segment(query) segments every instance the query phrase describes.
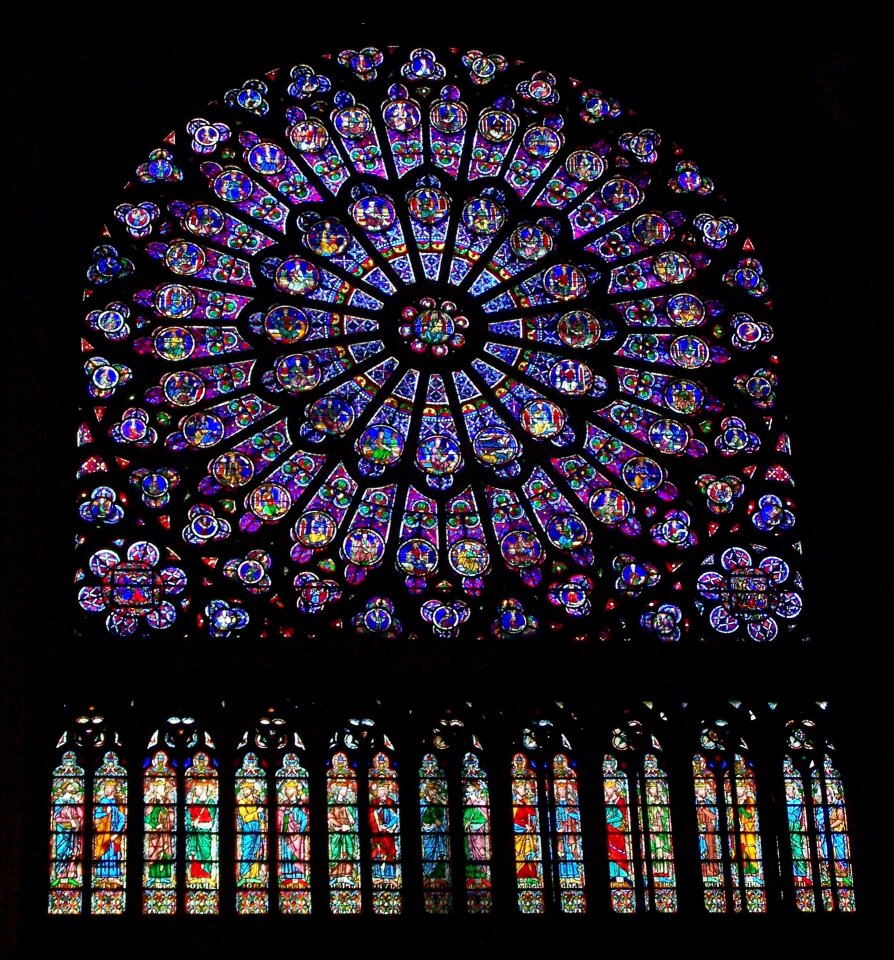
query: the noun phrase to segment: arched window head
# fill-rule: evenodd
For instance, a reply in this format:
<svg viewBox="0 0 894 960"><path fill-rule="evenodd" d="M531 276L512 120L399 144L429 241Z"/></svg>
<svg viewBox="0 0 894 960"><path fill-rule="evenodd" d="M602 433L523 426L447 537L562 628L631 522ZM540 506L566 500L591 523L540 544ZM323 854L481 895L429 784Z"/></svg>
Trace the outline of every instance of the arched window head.
<svg viewBox="0 0 894 960"><path fill-rule="evenodd" d="M766 912L767 906L761 835L757 799L757 781L754 767L747 754L747 746L724 729L725 721L702 730L701 739L702 750L693 757L693 769L696 817L699 835L699 848L705 907L710 912Z"/></svg>
<svg viewBox="0 0 894 960"><path fill-rule="evenodd" d="M234 85L199 117L183 118L157 147L140 158L87 268L80 365L83 378L77 501L77 584L83 629L139 638L176 630L222 643L279 634L518 638L547 630L556 637L666 644L728 638L762 642L797 636L802 602L788 433L776 399L780 379L769 278L754 243L704 169L672 140L602 89L499 56L448 50L370 48L279 69Z"/></svg>
<svg viewBox="0 0 894 960"><path fill-rule="evenodd" d="M851 912L856 910L848 824L842 778L833 761L834 747L823 738L823 728L811 719L806 718L788 723L787 752L783 762L787 819L791 854L791 864L797 908L804 913L818 910Z"/></svg>

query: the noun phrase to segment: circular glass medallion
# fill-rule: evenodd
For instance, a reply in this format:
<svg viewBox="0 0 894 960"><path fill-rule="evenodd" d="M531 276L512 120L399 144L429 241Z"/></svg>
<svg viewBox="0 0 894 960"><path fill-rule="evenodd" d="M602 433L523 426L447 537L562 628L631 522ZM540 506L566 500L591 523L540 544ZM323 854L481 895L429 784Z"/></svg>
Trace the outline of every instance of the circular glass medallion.
<svg viewBox="0 0 894 960"><path fill-rule="evenodd" d="M361 567L371 567L381 562L385 547L384 542L380 534L371 528L361 527L350 532L345 539L342 549L342 557L349 562Z"/></svg>
<svg viewBox="0 0 894 960"><path fill-rule="evenodd" d="M434 435L419 443L416 458L419 467L427 473L438 476L452 474L461 466L462 458L458 443L451 437Z"/></svg>
<svg viewBox="0 0 894 960"><path fill-rule="evenodd" d="M480 431L473 440L473 449L476 457L482 462L490 466L502 466L515 460L519 452L519 444L515 437L506 430L499 428L488 428Z"/></svg>
<svg viewBox="0 0 894 960"><path fill-rule="evenodd" d="M295 524L295 535L298 542L311 549L321 549L331 543L335 537L338 528L335 519L328 513L321 510L311 510L303 513Z"/></svg>
<svg viewBox="0 0 894 960"><path fill-rule="evenodd" d="M280 520L290 509L292 502L291 496L286 487L274 482L263 482L247 497L247 506L254 515L263 521L272 522Z"/></svg>
<svg viewBox="0 0 894 960"><path fill-rule="evenodd" d="M451 568L458 574L465 577L476 577L481 575L489 568L489 556L486 546L477 540L467 539L462 539L453 544L448 551L448 558Z"/></svg>
<svg viewBox="0 0 894 960"><path fill-rule="evenodd" d="M438 558L436 549L426 540L419 538L415 538L401 543L397 553L397 567L409 575L416 576L423 576L433 573L437 567Z"/></svg>
<svg viewBox="0 0 894 960"><path fill-rule="evenodd" d="M507 565L516 569L524 569L538 564L542 558L542 546L534 531L522 529L508 532L500 541L500 547L503 558Z"/></svg>
<svg viewBox="0 0 894 960"><path fill-rule="evenodd" d="M331 435L343 435L349 431L354 419L354 412L350 405L339 396L325 396L320 398L312 404L308 412L308 421L319 432Z"/></svg>
<svg viewBox="0 0 894 960"><path fill-rule="evenodd" d="M387 425L375 425L366 429L357 442L357 452L370 462L380 466L387 466L399 460L404 448L404 439L401 433L394 427Z"/></svg>

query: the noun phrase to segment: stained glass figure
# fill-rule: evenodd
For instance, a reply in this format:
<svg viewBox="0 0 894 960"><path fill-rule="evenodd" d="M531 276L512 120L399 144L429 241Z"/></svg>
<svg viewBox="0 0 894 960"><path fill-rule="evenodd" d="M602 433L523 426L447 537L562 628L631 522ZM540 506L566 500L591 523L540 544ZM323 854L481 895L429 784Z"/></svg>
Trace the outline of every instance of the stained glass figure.
<svg viewBox="0 0 894 960"><path fill-rule="evenodd" d="M645 839L645 871L651 874L650 894L646 903L659 912L675 912L677 908L677 880L674 853L669 791L667 775L661 768L657 757L652 754L646 754L643 761L643 790L642 797L643 823L642 832Z"/></svg>
<svg viewBox="0 0 894 960"><path fill-rule="evenodd" d="M91 876L91 914L119 914L124 913L127 866L127 776L115 753L107 752L95 774L93 793L93 830Z"/></svg>
<svg viewBox="0 0 894 960"><path fill-rule="evenodd" d="M469 753L464 756L462 781L463 799L463 826L465 865L465 883L467 908L469 913L490 913L493 907L491 865L491 824L489 788L487 775L475 754Z"/></svg>
<svg viewBox="0 0 894 960"><path fill-rule="evenodd" d="M853 893L853 877L844 792L840 775L833 765L830 757L825 755L822 768L815 768L811 774L811 792L813 807L820 844L820 876L822 883L822 902L826 910L834 910L836 903L839 910L850 912L856 908Z"/></svg>
<svg viewBox="0 0 894 960"><path fill-rule="evenodd" d="M616 753L604 756L603 768L612 906L617 912L630 913L641 910L671 913L677 910L677 885L668 781L659 759L660 745L655 735L648 732L640 720L632 720L612 732L611 744Z"/></svg>
<svg viewBox="0 0 894 960"><path fill-rule="evenodd" d="M576 773L571 767L567 756L558 753L552 763L553 810L553 836L554 858L556 862L561 910L566 913L583 913L586 907L585 880L580 808Z"/></svg>
<svg viewBox="0 0 894 960"><path fill-rule="evenodd" d="M143 777L143 825L144 835L143 858L143 914L174 914L177 909L177 882L178 872L175 852L177 837L177 791L176 774L166 753L158 750L147 763Z"/></svg>
<svg viewBox="0 0 894 960"><path fill-rule="evenodd" d="M87 270L78 498L78 599L82 615L119 636L147 636L192 618L219 643L295 630L293 618L324 619L330 633L487 637L510 601L527 628L582 638L590 609L601 610L601 638L675 644L731 634L761 643L798 633L802 603L788 447L783 426L768 273L710 178L663 136L607 95L495 53L367 48L288 67L231 87L203 117L188 119L143 159Z"/></svg>
<svg viewBox="0 0 894 960"><path fill-rule="evenodd" d="M307 771L302 767L296 754L288 753L283 758L282 765L276 774L277 794L276 824L278 843L279 912L289 914L305 914L310 912L310 852L309 787Z"/></svg>
<svg viewBox="0 0 894 960"><path fill-rule="evenodd" d="M84 770L79 766L74 752L66 751L54 771L51 792L50 827L50 877L49 914L80 914L83 902L83 862L85 799Z"/></svg>
<svg viewBox="0 0 894 960"><path fill-rule="evenodd" d="M434 755L425 754L419 774L420 806L423 888L426 913L448 913L452 911L452 874L447 780Z"/></svg>
<svg viewBox="0 0 894 960"><path fill-rule="evenodd" d="M749 759L741 753L726 748L716 731L707 728L702 735L702 745L715 753L696 753L693 763L696 815L698 827L705 908L710 912L765 912L767 907L755 770Z"/></svg>
<svg viewBox="0 0 894 960"><path fill-rule="evenodd" d="M357 777L345 753L339 752L333 756L327 775L327 825L328 829L330 908L333 913L359 914L361 910L360 850L359 846Z"/></svg>
<svg viewBox="0 0 894 960"><path fill-rule="evenodd" d="M380 751L373 759L370 767L368 785L369 806L368 815L370 834L370 857L372 864L372 901L373 911L378 914L395 914L401 911L401 850L398 778L388 756Z"/></svg>
<svg viewBox="0 0 894 960"><path fill-rule="evenodd" d="M267 787L265 771L261 768L256 754L247 753L242 765L236 773L234 782L235 806L237 912L247 914L264 914L268 912L269 856Z"/></svg>
<svg viewBox="0 0 894 960"><path fill-rule="evenodd" d="M632 913L636 910L635 881L633 862L633 847L629 781L627 775L618 769L617 759L607 754L603 763L603 779L611 897L613 910L623 913Z"/></svg>
<svg viewBox="0 0 894 960"><path fill-rule="evenodd" d="M540 811L539 790L536 773L531 763L523 753L516 753L512 761L512 810L518 907L522 913L543 913L545 908L542 844L542 830L540 822Z"/></svg>
<svg viewBox="0 0 894 960"><path fill-rule="evenodd" d="M783 761L786 808L796 907L802 912L833 911L853 912L856 908L848 826L842 779L830 754L831 745L822 740L816 723L809 719L789 723L788 754Z"/></svg>
<svg viewBox="0 0 894 960"><path fill-rule="evenodd" d="M217 773L208 754L198 751L184 770L185 792L184 828L186 846L185 880L186 886L185 912L195 914L215 914L219 908L219 790Z"/></svg>

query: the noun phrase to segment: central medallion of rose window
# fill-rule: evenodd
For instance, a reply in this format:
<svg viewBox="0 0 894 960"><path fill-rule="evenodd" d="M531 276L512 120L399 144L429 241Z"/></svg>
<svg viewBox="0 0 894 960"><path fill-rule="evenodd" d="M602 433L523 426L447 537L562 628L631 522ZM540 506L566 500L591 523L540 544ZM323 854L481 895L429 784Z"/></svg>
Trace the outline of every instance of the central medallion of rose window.
<svg viewBox="0 0 894 960"><path fill-rule="evenodd" d="M408 341L412 350L420 354L430 353L439 357L446 356L453 349L460 349L466 341L462 331L468 327L468 319L458 313L456 304L448 300L440 301L427 297L419 300L418 306L410 305L403 310L401 315L404 322L399 328L400 335Z"/></svg>

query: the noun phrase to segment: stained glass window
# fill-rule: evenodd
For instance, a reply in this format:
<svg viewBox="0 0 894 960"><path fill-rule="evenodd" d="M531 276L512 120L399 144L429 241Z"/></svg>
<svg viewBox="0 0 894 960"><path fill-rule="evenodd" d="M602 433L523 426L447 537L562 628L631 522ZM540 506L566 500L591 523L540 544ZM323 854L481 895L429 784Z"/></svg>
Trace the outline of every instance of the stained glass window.
<svg viewBox="0 0 894 960"><path fill-rule="evenodd" d="M143 775L144 825L143 912L149 914L173 914L177 908L177 879L178 875L176 855L177 833L177 805L178 795L176 773L166 753L160 749L150 759Z"/></svg>
<svg viewBox="0 0 894 960"><path fill-rule="evenodd" d="M814 720L789 723L788 753L783 762L786 805L796 906L801 912L814 912L818 907L826 911L838 910L848 912L855 910L853 874L844 791L841 777L830 756L831 746L819 739Z"/></svg>
<svg viewBox="0 0 894 960"><path fill-rule="evenodd" d="M515 871L518 893L518 905L521 913L541 913L545 910L542 837L539 788L535 771L527 757L522 753L516 753L512 761L512 810L515 856Z"/></svg>
<svg viewBox="0 0 894 960"><path fill-rule="evenodd" d="M729 749L716 729L705 728L701 740L706 752L696 754L693 760L696 816L698 827L705 908L710 912L765 912L767 907L755 770L742 745Z"/></svg>
<svg viewBox="0 0 894 960"><path fill-rule="evenodd" d="M393 745L389 737L378 729L376 721L367 715L351 719L329 744L333 749L326 774L330 910L334 913L356 914L370 912L377 914L396 914L402 911L403 870L399 780Z"/></svg>
<svg viewBox="0 0 894 960"><path fill-rule="evenodd" d="M613 757L607 754L603 763L604 795L606 814L606 827L612 907L619 912L629 913L635 911L634 866L633 844L629 780L626 774L618 770L618 761Z"/></svg>
<svg viewBox="0 0 894 960"><path fill-rule="evenodd" d="M171 716L163 727L155 731L149 741L150 752L144 763L142 778L143 800L143 889L142 912L146 914L218 914L220 906L219 898L220 882L219 824L220 787L213 742L192 716Z"/></svg>
<svg viewBox="0 0 894 960"><path fill-rule="evenodd" d="M419 770L419 819L423 902L425 911L432 914L463 913L487 914L493 909L490 792L487 772L482 762L483 746L476 732L486 725L482 714L467 703L459 707L449 707L439 714L425 743Z"/></svg>
<svg viewBox="0 0 894 960"><path fill-rule="evenodd" d="M93 705L70 716L57 744L57 749L65 748L52 774L50 820L50 883L49 914L79 915L88 912L94 915L119 915L125 913L128 857L128 775L119 753L122 744L120 736Z"/></svg>
<svg viewBox="0 0 894 960"><path fill-rule="evenodd" d="M396 772L388 756L380 752L374 756L369 773L368 789L369 801L370 855L372 863L372 905L374 913L385 914L399 913L401 908L401 848L398 781Z"/></svg>
<svg viewBox="0 0 894 960"><path fill-rule="evenodd" d="M287 752L276 775L277 791L277 820L279 896L280 911L289 914L310 913L310 818L308 773L301 765L296 754Z"/></svg>
<svg viewBox="0 0 894 960"><path fill-rule="evenodd" d="M603 761L603 777L612 907L617 912L630 913L643 909L669 913L677 910L677 885L668 779L659 759L661 748L656 736L647 734L641 721L630 721L613 731L611 744L616 754L606 754Z"/></svg>
<svg viewBox="0 0 894 960"><path fill-rule="evenodd" d="M468 912L473 913L489 913L493 908L491 863L492 859L490 793L487 775L475 753L467 753L464 758L462 782L463 792L463 830L465 861L465 884Z"/></svg>
<svg viewBox="0 0 894 960"><path fill-rule="evenodd" d="M345 753L339 752L333 756L327 775L328 809L330 909L335 913L360 913L361 907L360 851L359 842L357 777Z"/></svg>
<svg viewBox="0 0 894 960"><path fill-rule="evenodd" d="M448 802L448 785L444 772L433 754L425 754L419 773L421 842L423 883L426 911L430 913L450 913L453 907L449 809Z"/></svg>
<svg viewBox="0 0 894 960"><path fill-rule="evenodd" d="M599 638L665 643L731 635L763 643L796 630L801 604L788 438L776 407L778 381L768 280L752 243L700 166L607 93L493 54L370 48L281 69L232 88L202 116L186 120L140 162L86 273L78 510L78 598L83 617L122 637L193 626L223 643L239 635L294 634L297 619L322 618L328 634L522 637L547 628L557 637L588 637L599 609Z"/></svg>
<svg viewBox="0 0 894 960"><path fill-rule="evenodd" d="M53 772L50 821L50 880L49 913L54 914L77 914L81 912L83 899L83 857L85 800L84 769L78 765L77 757L73 751L65 751L60 763Z"/></svg>
<svg viewBox="0 0 894 960"><path fill-rule="evenodd" d="M219 820L218 816L219 798L218 777L210 758L205 752L198 752L188 762L185 771L185 799L184 830L186 842L186 862L185 866L186 896L185 908L187 913L217 913L219 906Z"/></svg>
<svg viewBox="0 0 894 960"><path fill-rule="evenodd" d="M345 638L514 641L534 637L665 646L731 638L759 644L804 638L790 443L776 397L779 381L769 283L752 242L705 170L603 90L480 51L368 48L281 69L233 87L140 160L87 269L82 347L83 397L78 434L77 597L81 627L143 642L164 630L226 643L317 634L328 645ZM500 759L495 832L488 774L480 744L449 757L428 744L404 757L402 817L397 754L360 719L309 762L289 744L259 756L240 745L224 778L207 743L155 739L142 772L142 818L130 848L142 852L142 911L149 914L218 913L222 882L240 913L311 913L311 822L320 835L318 881L333 914L401 913L406 882L430 913L492 911L492 883L505 876L521 913L586 911L583 783L603 787L589 801L606 824L611 904L615 912L676 911L678 886L666 758L657 740L595 751L579 772L569 744L533 728ZM72 752L53 774L49 912L84 912L123 911L128 781L115 753L98 765ZM709 912L763 912L767 905L753 753L712 726L692 762L704 904ZM783 766L798 907L853 910L853 880L841 778L829 752Z"/></svg>
<svg viewBox="0 0 894 960"><path fill-rule="evenodd" d="M248 752L235 776L235 813L237 912L249 914L263 914L269 911L269 842L268 803L266 773L260 766L257 755Z"/></svg>
<svg viewBox="0 0 894 960"><path fill-rule="evenodd" d="M586 903L581 818L577 780L577 775L564 754L557 754L552 761L553 817L552 831L555 861L557 865L557 871L561 909L568 913L584 913Z"/></svg>
<svg viewBox="0 0 894 960"><path fill-rule="evenodd" d="M521 749L514 755L511 767L512 809L518 909L524 913L543 913L554 909L568 913L585 913L586 907L584 849L576 762L570 758L571 744L558 722L545 715L540 715L524 729L520 741ZM565 720L564 709L557 703L558 716Z"/></svg>
<svg viewBox="0 0 894 960"><path fill-rule="evenodd" d="M91 912L95 914L122 914L125 908L127 849L128 784L126 772L114 752L107 752L94 777L93 804L93 831L91 875Z"/></svg>

